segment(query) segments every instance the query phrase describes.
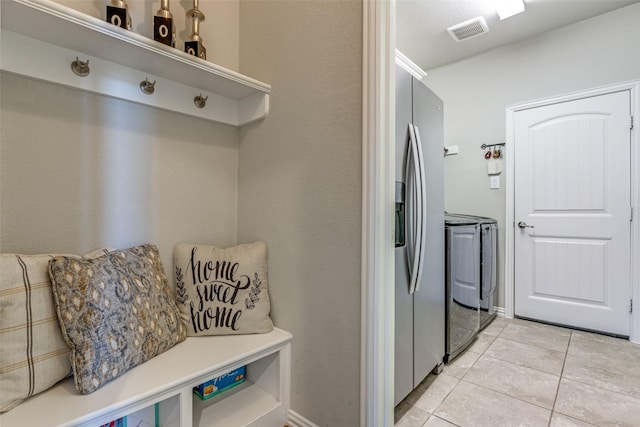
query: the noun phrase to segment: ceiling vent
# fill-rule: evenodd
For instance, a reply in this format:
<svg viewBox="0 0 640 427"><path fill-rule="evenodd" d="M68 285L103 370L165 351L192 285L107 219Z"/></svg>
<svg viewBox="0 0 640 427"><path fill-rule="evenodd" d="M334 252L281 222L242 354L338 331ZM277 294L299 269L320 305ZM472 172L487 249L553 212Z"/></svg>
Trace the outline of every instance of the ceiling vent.
<svg viewBox="0 0 640 427"><path fill-rule="evenodd" d="M480 16L447 28L447 30L453 39L458 42L470 39L489 32L489 29L483 16Z"/></svg>

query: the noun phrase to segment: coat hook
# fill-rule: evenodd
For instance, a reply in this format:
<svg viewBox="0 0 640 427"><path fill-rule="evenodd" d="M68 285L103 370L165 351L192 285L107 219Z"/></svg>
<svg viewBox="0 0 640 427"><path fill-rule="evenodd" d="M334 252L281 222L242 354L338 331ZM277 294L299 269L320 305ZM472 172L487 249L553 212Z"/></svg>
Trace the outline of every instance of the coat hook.
<svg viewBox="0 0 640 427"><path fill-rule="evenodd" d="M155 82L155 79L153 83L149 82L148 78L144 79L146 80L140 83L140 87L141 91L147 95L150 95L154 93L156 81Z"/></svg>
<svg viewBox="0 0 640 427"><path fill-rule="evenodd" d="M76 61L75 59L71 64L71 68L73 72L77 75L82 77L86 77L90 72L89 64L89 60L85 61L80 61L78 57L76 57Z"/></svg>
<svg viewBox="0 0 640 427"><path fill-rule="evenodd" d="M205 107L208 96L204 97L202 97L202 93L194 98L194 102L195 106L199 108L203 108Z"/></svg>

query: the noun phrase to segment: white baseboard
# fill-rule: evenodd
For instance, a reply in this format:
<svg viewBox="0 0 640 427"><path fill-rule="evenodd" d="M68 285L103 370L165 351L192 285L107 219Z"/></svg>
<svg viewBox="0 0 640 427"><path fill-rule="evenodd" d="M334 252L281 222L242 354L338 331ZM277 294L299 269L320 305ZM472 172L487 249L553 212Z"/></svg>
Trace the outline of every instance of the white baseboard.
<svg viewBox="0 0 640 427"><path fill-rule="evenodd" d="M505 308L503 307L498 307L494 306L494 311L496 312L497 316L501 317L505 317Z"/></svg>
<svg viewBox="0 0 640 427"><path fill-rule="evenodd" d="M318 426L300 415L294 411L290 409L288 413L288 426L291 427L318 427Z"/></svg>

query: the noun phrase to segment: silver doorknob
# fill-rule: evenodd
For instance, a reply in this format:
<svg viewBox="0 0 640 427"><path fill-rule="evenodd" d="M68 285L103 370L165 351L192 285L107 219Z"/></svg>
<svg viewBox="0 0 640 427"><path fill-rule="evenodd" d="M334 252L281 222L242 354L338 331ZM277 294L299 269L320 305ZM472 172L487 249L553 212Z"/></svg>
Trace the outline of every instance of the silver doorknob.
<svg viewBox="0 0 640 427"><path fill-rule="evenodd" d="M525 223L527 222L521 221L518 224L518 225L521 229L528 228L536 228L532 225L529 225Z"/></svg>

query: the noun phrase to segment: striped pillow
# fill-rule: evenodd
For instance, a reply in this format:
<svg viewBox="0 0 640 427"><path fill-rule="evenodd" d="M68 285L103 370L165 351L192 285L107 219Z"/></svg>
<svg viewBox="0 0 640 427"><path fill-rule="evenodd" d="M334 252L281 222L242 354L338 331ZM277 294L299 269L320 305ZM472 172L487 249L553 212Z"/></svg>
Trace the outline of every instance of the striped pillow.
<svg viewBox="0 0 640 427"><path fill-rule="evenodd" d="M0 413L8 411L26 399L51 387L71 373L69 350L62 336L55 309L48 269L48 263L54 256L49 254L35 255L0 254L0 343ZM85 256L89 258L94 258L108 253L109 249L101 249Z"/></svg>

